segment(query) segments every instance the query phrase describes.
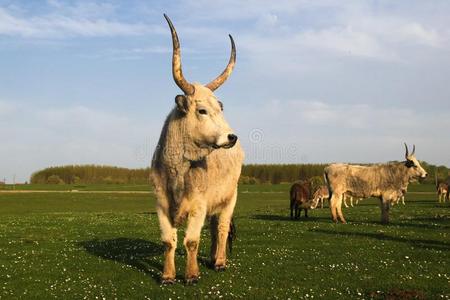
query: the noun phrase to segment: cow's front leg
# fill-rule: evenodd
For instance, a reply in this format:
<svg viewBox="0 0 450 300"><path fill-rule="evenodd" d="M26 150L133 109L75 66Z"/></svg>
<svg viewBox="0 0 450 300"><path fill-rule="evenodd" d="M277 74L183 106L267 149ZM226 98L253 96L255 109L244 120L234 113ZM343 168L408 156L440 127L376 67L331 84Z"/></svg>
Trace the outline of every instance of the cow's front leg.
<svg viewBox="0 0 450 300"><path fill-rule="evenodd" d="M236 201L237 196L237 192L235 192L232 198L227 206L222 210L218 216L217 233L217 241L215 257L212 262L216 271L220 271L225 270L226 266L226 252L227 240L230 229L230 224L234 209Z"/></svg>
<svg viewBox="0 0 450 300"><path fill-rule="evenodd" d="M164 267L162 277L162 284L170 284L174 283L176 274L175 263L175 252L177 244L177 230L172 224L170 220L168 208L158 204L157 208L157 212L160 225L161 233L161 239L165 247L164 258Z"/></svg>
<svg viewBox="0 0 450 300"><path fill-rule="evenodd" d="M191 209L188 215L188 221L186 233L184 240L184 244L187 254L187 259L185 275L185 279L187 284L197 283L199 275L199 269L197 259L198 250L200 239L201 230L203 226L206 215L206 205L197 205ZM196 203L202 202L201 200Z"/></svg>

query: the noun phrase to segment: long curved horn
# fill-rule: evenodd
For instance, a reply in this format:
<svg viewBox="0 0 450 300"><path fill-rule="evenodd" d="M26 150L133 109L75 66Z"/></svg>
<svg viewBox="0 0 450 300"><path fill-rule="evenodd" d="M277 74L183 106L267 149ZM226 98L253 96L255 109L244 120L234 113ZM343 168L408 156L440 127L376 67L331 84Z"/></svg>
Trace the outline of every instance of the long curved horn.
<svg viewBox="0 0 450 300"><path fill-rule="evenodd" d="M406 150L405 157L407 160L409 156L408 151L409 153L408 149L407 145L408 144L404 143Z"/></svg>
<svg viewBox="0 0 450 300"><path fill-rule="evenodd" d="M413 145L413 150L411 154L412 157L415 153L415 145Z"/></svg>
<svg viewBox="0 0 450 300"><path fill-rule="evenodd" d="M179 40L175 29L171 21L165 13L164 16L170 28L172 37L173 46L172 69L173 77L175 82L178 86L184 93L188 95L192 95L195 90L194 86L187 81L184 77L182 72L181 63L181 53Z"/></svg>
<svg viewBox="0 0 450 300"><path fill-rule="evenodd" d="M206 85L206 87L210 89L212 91L216 90L218 88L225 82L232 72L236 61L236 50L234 41L231 35L229 35L231 42L231 53L229 61L227 66L223 72L215 79Z"/></svg>

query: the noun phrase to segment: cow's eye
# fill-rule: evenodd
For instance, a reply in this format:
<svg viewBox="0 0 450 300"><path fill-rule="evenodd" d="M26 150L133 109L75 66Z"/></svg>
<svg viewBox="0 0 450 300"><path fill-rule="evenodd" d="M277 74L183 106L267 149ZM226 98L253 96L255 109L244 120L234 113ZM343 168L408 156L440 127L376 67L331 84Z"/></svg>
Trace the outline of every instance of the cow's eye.
<svg viewBox="0 0 450 300"><path fill-rule="evenodd" d="M198 113L203 115L207 115L207 111L204 109L200 109L199 108Z"/></svg>

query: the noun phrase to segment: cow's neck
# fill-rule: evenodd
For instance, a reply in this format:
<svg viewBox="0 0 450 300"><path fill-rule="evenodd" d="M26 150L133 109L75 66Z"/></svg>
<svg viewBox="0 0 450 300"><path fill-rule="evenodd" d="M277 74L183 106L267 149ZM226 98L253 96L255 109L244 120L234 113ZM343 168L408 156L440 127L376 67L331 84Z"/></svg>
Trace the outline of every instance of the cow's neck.
<svg viewBox="0 0 450 300"><path fill-rule="evenodd" d="M173 194L173 198L177 204L184 196L186 175L192 167L192 162L201 161L210 153L210 149L201 149L197 146L189 139L189 135L186 129L186 120L175 109L169 116L166 122L162 137L159 145L160 157L162 160L165 171L167 175L168 185Z"/></svg>
<svg viewBox="0 0 450 300"><path fill-rule="evenodd" d="M405 166L405 162L400 162L399 165L399 169L400 169L403 176L402 188L406 189L411 181L412 179L409 173L409 171L408 167Z"/></svg>

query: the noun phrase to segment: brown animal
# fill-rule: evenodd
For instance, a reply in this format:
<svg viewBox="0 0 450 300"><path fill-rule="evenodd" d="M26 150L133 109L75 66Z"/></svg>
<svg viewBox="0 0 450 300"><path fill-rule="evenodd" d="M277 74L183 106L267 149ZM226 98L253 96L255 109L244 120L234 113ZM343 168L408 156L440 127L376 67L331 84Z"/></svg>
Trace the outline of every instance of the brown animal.
<svg viewBox="0 0 450 300"><path fill-rule="evenodd" d="M328 185L331 196L330 201L330 208L333 221L337 222L339 218L342 223L346 223L342 211L342 200L345 193L355 197L365 198L370 197L377 197L380 199L381 215L381 223L389 223L389 211L391 202L397 199L406 190L409 183L418 179L427 177L427 173L421 166L419 162L415 157L415 145L410 155L407 147L405 143L406 152L405 157L405 161L396 163L378 164L366 166L343 164L333 164L325 168L325 178Z"/></svg>
<svg viewBox="0 0 450 300"><path fill-rule="evenodd" d="M222 74L206 85L188 82L182 75L180 45L176 31L170 19L164 14L171 30L173 46L172 71L175 82L184 94L175 96L176 104L167 117L152 161L152 178L157 199L156 209L161 231L161 238L165 248L164 270L162 276L162 283L173 283L176 277L175 260L175 251L177 244L177 227L187 219L187 227L183 243L187 254L185 277L187 284L194 283L198 280L199 274L197 255L200 239L200 235L206 216L211 216L211 231L212 235L211 254L211 261L217 271L226 268L226 246L230 228L230 224L237 197L237 185L241 170L244 154L237 138L224 118L222 104L213 93L230 75L235 64L236 53L234 41L230 35L232 51L229 62Z"/></svg>
<svg viewBox="0 0 450 300"><path fill-rule="evenodd" d="M438 183L437 173L435 171L435 181L438 198L438 202L441 203L441 202L445 203L446 199L448 200L449 198L449 185L446 183L442 182ZM442 198L442 202L441 200Z"/></svg>
<svg viewBox="0 0 450 300"><path fill-rule="evenodd" d="M290 193L290 215L291 219L296 219L300 218L301 211L304 210L305 212L305 217L308 217L308 209L314 209L317 205L319 199L311 199L311 183L308 181L300 181L295 183L291 186Z"/></svg>

